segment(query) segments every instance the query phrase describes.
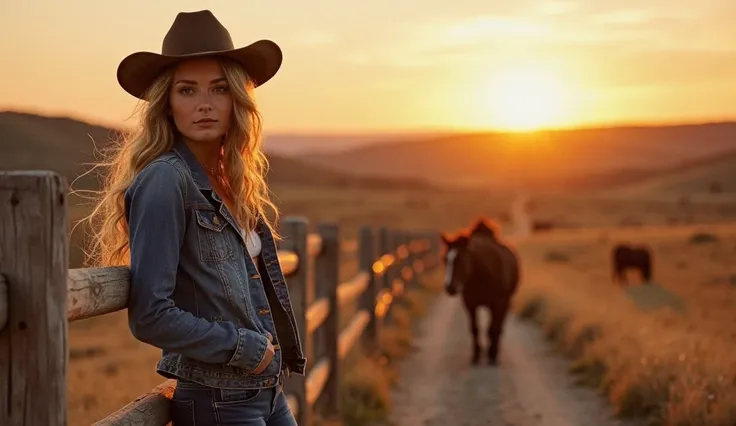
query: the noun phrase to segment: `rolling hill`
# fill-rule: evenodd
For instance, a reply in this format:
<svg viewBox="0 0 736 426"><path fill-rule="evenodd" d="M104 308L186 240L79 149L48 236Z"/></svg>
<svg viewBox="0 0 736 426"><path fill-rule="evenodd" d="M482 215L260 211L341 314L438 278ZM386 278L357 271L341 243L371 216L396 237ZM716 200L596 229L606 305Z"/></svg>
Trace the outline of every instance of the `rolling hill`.
<svg viewBox="0 0 736 426"><path fill-rule="evenodd" d="M90 169L92 162L96 159L95 150L102 148L116 135L117 130L62 117L48 117L18 112L0 112L0 170L30 169L39 170L51 170L64 175L70 183ZM346 188L427 188L431 186L417 178L397 179L382 177L360 177L345 172L326 169L317 165L304 163L295 158L290 158L279 155L269 154L270 163L269 182L276 185L291 185ZM74 182L74 189L98 189L98 182L91 173Z"/></svg>
<svg viewBox="0 0 736 426"><path fill-rule="evenodd" d="M618 180L619 184L611 192L621 196L642 195L658 195L664 197L670 197L707 195L711 197L735 199L736 193L736 151L733 151L695 160L687 161L673 167L659 171L642 172L638 179L625 181Z"/></svg>
<svg viewBox="0 0 736 426"><path fill-rule="evenodd" d="M401 141L372 146L366 146L344 152L301 157L303 161L337 170L349 170L353 173L374 176L419 178L441 183L478 184L497 187L560 188L599 187L627 183L652 176L694 161L736 151L736 122L644 127L622 127L562 130L530 134L479 133L444 136L422 141Z"/></svg>

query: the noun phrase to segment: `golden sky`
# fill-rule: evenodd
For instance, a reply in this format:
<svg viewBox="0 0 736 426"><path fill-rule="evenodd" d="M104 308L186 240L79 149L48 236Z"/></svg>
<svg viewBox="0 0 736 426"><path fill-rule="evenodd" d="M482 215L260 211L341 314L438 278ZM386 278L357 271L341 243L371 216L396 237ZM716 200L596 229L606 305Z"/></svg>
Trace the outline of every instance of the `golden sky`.
<svg viewBox="0 0 736 426"><path fill-rule="evenodd" d="M183 0L129 1L56 0L27 0L0 2L0 107L66 114L105 123L120 123L130 116L136 101L117 86L115 70L122 57L136 50L160 51L161 40L178 12L209 8L230 31L237 46L268 37L281 45L285 59L279 75L257 91L268 131L375 131L427 128L510 128L627 122L693 121L736 117L736 0L525 0L503 1L471 0L275 1L219 0L215 2Z"/></svg>

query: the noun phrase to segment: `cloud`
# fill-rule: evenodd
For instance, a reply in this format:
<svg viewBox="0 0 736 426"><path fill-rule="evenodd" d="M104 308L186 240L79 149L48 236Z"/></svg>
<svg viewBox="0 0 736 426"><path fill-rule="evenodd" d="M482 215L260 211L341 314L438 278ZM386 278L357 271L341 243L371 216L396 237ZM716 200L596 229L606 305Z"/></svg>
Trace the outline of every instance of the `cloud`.
<svg viewBox="0 0 736 426"><path fill-rule="evenodd" d="M573 1L544 0L536 2L523 2L525 13L519 10L512 13L469 16L452 19L436 17L415 21L404 21L386 29L366 43L355 44L356 49L342 54L342 60L349 65L361 67L386 67L398 69L437 68L451 69L488 68L497 64L524 58L544 57L574 64L595 62L607 58L616 59L630 54L663 51L705 51L722 52L732 46L736 33L723 26L703 30L702 21L680 11L657 5L640 8L628 1L616 6Z"/></svg>
<svg viewBox="0 0 736 426"><path fill-rule="evenodd" d="M450 21L438 20L407 24L395 28L388 41L346 54L343 58L349 63L355 65L386 66L402 68L410 68L434 66L450 63L455 64L477 60L478 49L484 49L506 43L510 40L532 39L540 37L546 30L545 25L532 20L512 17L486 15Z"/></svg>

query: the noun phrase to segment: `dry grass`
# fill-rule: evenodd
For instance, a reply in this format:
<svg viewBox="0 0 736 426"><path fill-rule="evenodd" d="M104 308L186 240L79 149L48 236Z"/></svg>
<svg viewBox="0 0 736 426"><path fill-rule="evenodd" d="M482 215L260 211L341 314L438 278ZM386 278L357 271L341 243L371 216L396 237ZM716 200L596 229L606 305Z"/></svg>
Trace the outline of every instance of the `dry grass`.
<svg viewBox="0 0 736 426"><path fill-rule="evenodd" d="M579 374L580 382L599 386L622 416L640 416L648 418L652 425L685 426L720 426L736 424L736 327L736 295L734 253L736 249L736 225L678 227L677 229L643 228L635 230L619 230L566 232L531 238L520 245L525 264L525 278L516 301L519 314L540 320L549 337L557 341L566 352L576 359L571 371ZM667 307L649 311L642 310L628 293L613 285L610 280L609 255L612 245L619 241L645 242L651 246L655 257L655 281L665 290L685 302L683 313ZM718 236L717 240L701 243L691 241L691 237L699 231ZM566 261L552 262L545 258L550 251L565 255Z"/></svg>
<svg viewBox="0 0 736 426"><path fill-rule="evenodd" d="M70 424L91 424L120 408L141 394L149 391L163 380L154 370L161 351L134 339L128 329L125 311L70 324L69 341L70 355L68 390L68 420ZM471 222L477 214L484 211L491 214L507 210L507 198L485 197L480 203L477 196L460 194L433 196L420 191L390 191L368 190L346 192L290 187L274 189L285 214L299 214L308 217L312 224L322 221L335 221L341 225L341 237L347 239L354 238L360 225L387 226L397 229L453 229ZM341 275L345 280L355 273L357 265L352 261L342 264ZM341 308L340 321L344 326L356 310L353 305ZM71 267L80 267L81 252L72 249ZM84 210L78 206L70 213L76 220L84 214ZM366 361L358 364L351 358L344 371L352 370L354 365L365 365ZM80 234L76 233L71 245L80 244ZM411 304L416 309L422 304ZM421 301L424 296L420 294L417 299Z"/></svg>
<svg viewBox="0 0 736 426"><path fill-rule="evenodd" d="M736 220L736 198L733 193L715 194L684 192L680 194L669 192L643 193L632 194L623 190L607 190L600 193L576 194L550 194L534 196L532 202L532 214L536 220L550 221L559 227L577 228L582 227L617 227L626 226L635 227L649 225L664 226L730 223Z"/></svg>
<svg viewBox="0 0 736 426"><path fill-rule="evenodd" d="M359 349L348 361L350 366L342 384L342 401L344 413L343 421L346 425L357 426L380 424L384 423L391 408L390 391L398 378L395 365L412 350L412 331L416 320L426 314L428 304L441 288L441 271L436 269L421 278L419 286L406 292L403 298L397 299L390 311L381 331L378 354L367 358Z"/></svg>

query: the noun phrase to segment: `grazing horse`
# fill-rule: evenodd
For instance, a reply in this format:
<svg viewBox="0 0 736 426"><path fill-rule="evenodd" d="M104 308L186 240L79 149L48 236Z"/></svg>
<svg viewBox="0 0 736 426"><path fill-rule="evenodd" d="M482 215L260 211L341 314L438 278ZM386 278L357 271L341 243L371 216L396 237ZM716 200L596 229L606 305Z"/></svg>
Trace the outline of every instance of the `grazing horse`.
<svg viewBox="0 0 736 426"><path fill-rule="evenodd" d="M516 291L520 278L518 257L510 248L498 239L499 226L494 222L482 217L470 231L464 231L452 239L443 234L442 239L446 247L444 259L446 265L445 290L451 297L462 292L462 299L468 314L472 339L472 364L478 364L481 356L477 309L482 306L488 307L491 312L491 324L489 328L489 339L488 358L491 365L497 365L500 339L512 296Z"/></svg>
<svg viewBox="0 0 736 426"><path fill-rule="evenodd" d="M629 284L626 278L625 271L630 268L639 270L642 278L645 283L650 283L652 276L652 264L651 255L649 249L642 246L632 246L624 244L620 244L615 246L612 253L613 273L613 280L625 285Z"/></svg>

